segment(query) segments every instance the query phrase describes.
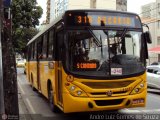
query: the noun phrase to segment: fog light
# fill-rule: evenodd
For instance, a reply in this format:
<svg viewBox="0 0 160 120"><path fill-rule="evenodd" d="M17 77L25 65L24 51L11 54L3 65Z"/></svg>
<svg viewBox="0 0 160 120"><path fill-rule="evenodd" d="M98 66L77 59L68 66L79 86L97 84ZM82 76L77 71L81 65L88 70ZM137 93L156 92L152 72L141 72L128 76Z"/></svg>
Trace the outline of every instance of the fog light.
<svg viewBox="0 0 160 120"><path fill-rule="evenodd" d="M82 93L83 92L79 90L78 92L77 90L77 94L79 97Z"/></svg>
<svg viewBox="0 0 160 120"><path fill-rule="evenodd" d="M139 88L134 89L135 92L138 93L139 92Z"/></svg>
<svg viewBox="0 0 160 120"><path fill-rule="evenodd" d="M75 89L75 86L71 86L70 89L72 91L76 90Z"/></svg>

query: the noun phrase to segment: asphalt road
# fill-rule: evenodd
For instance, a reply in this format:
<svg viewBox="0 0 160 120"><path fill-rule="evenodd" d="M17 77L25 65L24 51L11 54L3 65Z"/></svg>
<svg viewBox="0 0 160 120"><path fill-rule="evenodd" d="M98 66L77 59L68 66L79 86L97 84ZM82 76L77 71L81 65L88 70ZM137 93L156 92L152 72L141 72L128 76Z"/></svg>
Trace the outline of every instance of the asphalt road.
<svg viewBox="0 0 160 120"><path fill-rule="evenodd" d="M109 112L109 111L85 113L73 113L69 114L59 113L54 113L50 110L48 102L46 98L44 97L39 93L35 91L34 92L26 79L26 77L23 73L23 68L19 68L17 69L18 91L19 101L20 119L23 120L55 120L53 119L60 120L100 120L104 119L106 120L110 119L132 120L140 120L144 119L145 120L158 119L156 120L160 119L160 92L158 91L159 92L151 91L153 92L148 92L147 99L147 104L145 108L139 108L123 109L116 112L115 111Z"/></svg>

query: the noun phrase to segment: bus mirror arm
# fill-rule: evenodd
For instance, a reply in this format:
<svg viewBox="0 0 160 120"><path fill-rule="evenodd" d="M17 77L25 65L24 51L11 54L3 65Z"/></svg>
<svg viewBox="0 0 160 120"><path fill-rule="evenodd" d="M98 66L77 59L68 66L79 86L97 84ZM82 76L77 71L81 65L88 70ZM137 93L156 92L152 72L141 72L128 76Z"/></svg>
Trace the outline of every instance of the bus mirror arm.
<svg viewBox="0 0 160 120"><path fill-rule="evenodd" d="M148 25L143 23L142 25L148 29L148 31L147 31L142 34L144 34L144 38L147 42L147 43L151 44L152 42L152 40L151 35L149 31L149 27Z"/></svg>
<svg viewBox="0 0 160 120"><path fill-rule="evenodd" d="M144 34L144 38L147 43L150 44L152 43L152 39L149 31L146 31Z"/></svg>

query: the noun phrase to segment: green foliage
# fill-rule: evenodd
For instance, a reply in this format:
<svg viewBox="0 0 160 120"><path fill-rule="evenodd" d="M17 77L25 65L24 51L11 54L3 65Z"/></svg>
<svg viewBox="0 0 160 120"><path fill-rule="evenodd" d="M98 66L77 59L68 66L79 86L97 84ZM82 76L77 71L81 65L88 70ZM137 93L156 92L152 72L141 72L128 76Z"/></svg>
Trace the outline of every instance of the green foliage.
<svg viewBox="0 0 160 120"><path fill-rule="evenodd" d="M34 26L39 25L39 20L37 19L40 19L42 14L43 14L43 9L39 6L37 6L37 4L36 0L13 0L12 3L12 8L13 20L12 18L13 22L13 28L17 28L21 26L24 27L28 28L31 27L36 27Z"/></svg>
<svg viewBox="0 0 160 120"><path fill-rule="evenodd" d="M22 53L23 52L24 52L26 45L29 39L30 40L36 33L37 35L38 30L35 28L38 24L39 26L39 20L41 17L43 13L43 9L39 6L37 4L36 0L12 0L12 7L11 5L12 13L12 37L14 45L16 52Z"/></svg>
<svg viewBox="0 0 160 120"><path fill-rule="evenodd" d="M15 36L19 38L15 39L16 42L12 42L14 43L15 51L21 54L26 52L26 46L29 40L31 40L33 37L34 36L39 32L36 28L18 28L16 31Z"/></svg>

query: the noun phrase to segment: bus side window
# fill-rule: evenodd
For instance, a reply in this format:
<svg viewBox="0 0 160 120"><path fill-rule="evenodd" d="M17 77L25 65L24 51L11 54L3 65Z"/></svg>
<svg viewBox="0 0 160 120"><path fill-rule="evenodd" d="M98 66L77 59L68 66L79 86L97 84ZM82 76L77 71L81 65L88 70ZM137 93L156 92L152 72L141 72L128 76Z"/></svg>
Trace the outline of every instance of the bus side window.
<svg viewBox="0 0 160 120"><path fill-rule="evenodd" d="M43 59L46 59L47 57L47 51L48 37L48 32L46 32L43 36L43 46L42 49L43 47L42 53L43 55Z"/></svg>
<svg viewBox="0 0 160 120"><path fill-rule="evenodd" d="M37 55L38 59L43 59L42 49L43 43L43 37L39 37L38 39L39 39L37 42Z"/></svg>
<svg viewBox="0 0 160 120"><path fill-rule="evenodd" d="M36 60L37 56L37 43L35 41L34 45L35 43L34 48L34 58L32 59Z"/></svg>
<svg viewBox="0 0 160 120"><path fill-rule="evenodd" d="M34 58L35 48L34 50L35 46L35 42L33 42L31 46L31 60L35 59Z"/></svg>
<svg viewBox="0 0 160 120"><path fill-rule="evenodd" d="M49 36L48 49L48 58L53 58L53 53L54 47L53 43L54 45L54 29L51 29L49 32Z"/></svg>
<svg viewBox="0 0 160 120"><path fill-rule="evenodd" d="M30 44L28 47L28 51L29 55L28 53L28 59L26 60L30 61L31 59L31 55L32 51L30 50L32 50L32 46Z"/></svg>

